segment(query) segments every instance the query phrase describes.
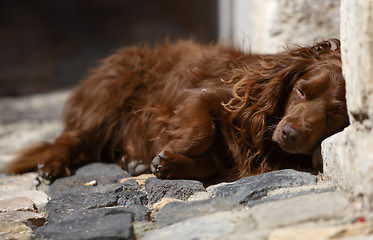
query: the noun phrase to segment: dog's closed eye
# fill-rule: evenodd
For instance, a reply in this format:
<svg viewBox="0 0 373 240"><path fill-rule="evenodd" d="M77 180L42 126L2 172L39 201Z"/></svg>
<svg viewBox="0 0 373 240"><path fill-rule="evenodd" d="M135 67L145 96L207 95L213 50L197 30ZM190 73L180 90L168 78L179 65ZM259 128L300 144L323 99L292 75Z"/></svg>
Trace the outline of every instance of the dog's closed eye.
<svg viewBox="0 0 373 240"><path fill-rule="evenodd" d="M306 98L305 92L300 88L298 87L296 88L295 88L297 95L300 99L305 100Z"/></svg>

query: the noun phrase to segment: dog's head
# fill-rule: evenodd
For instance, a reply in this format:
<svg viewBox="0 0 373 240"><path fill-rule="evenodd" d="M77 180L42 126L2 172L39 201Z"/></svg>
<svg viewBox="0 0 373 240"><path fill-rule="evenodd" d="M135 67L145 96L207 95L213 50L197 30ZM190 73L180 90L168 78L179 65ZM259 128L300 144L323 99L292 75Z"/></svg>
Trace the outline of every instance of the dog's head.
<svg viewBox="0 0 373 240"><path fill-rule="evenodd" d="M345 82L342 75L342 70L339 62L325 60L311 65L303 76L296 80L293 85L286 104L284 114L281 120L277 125L273 134L272 140L279 145L282 150L289 153L296 153L311 154L316 147L326 138L335 133L343 130L349 123L346 105L345 92Z"/></svg>

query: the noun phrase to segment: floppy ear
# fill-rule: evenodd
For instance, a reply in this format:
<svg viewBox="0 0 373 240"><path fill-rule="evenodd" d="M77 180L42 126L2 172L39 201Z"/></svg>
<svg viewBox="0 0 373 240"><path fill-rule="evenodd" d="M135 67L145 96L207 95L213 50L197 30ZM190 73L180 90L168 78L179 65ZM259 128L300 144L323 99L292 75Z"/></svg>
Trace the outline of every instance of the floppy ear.
<svg viewBox="0 0 373 240"><path fill-rule="evenodd" d="M340 53L340 46L341 44L339 39L334 38L326 41L322 41L315 44L311 47L299 47L296 49L291 49L287 48L286 50L289 54L290 55L294 57L313 58L316 60L320 60L322 58L327 55L328 56L332 55L338 57Z"/></svg>

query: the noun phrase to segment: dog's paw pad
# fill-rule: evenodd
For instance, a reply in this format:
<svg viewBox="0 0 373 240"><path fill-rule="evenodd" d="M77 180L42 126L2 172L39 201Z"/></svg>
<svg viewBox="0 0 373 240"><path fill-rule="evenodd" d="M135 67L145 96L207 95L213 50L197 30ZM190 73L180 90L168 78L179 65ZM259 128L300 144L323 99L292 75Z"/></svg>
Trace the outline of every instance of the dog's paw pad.
<svg viewBox="0 0 373 240"><path fill-rule="evenodd" d="M140 164L136 166L135 171L135 175L139 175L147 172L149 168L147 168L149 167L143 164Z"/></svg>
<svg viewBox="0 0 373 240"><path fill-rule="evenodd" d="M134 160L132 160L132 161L128 163L127 167L130 174L135 176L138 175L142 174L148 171L149 168L140 161Z"/></svg>

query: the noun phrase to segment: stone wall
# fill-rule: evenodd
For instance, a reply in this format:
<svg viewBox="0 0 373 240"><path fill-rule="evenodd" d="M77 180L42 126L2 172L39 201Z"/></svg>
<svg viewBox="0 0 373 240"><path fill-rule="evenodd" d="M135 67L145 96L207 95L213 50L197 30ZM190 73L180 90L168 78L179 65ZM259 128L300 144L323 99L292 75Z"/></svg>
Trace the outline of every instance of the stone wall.
<svg viewBox="0 0 373 240"><path fill-rule="evenodd" d="M373 210L373 119L373 22L373 0L360 0L354 1L346 0L342 0L341 5L341 34L342 48L343 70L346 81L347 101L351 124L344 132L335 135L323 142L322 147L325 174L342 189L351 192L356 196L363 199L364 208L368 210Z"/></svg>
<svg viewBox="0 0 373 240"><path fill-rule="evenodd" d="M340 0L265 0L220 0L219 7L220 25L219 38L232 41L237 45L247 50L262 53L274 53L283 50L284 45L298 44L305 45L311 45L316 41L325 40L331 38L339 38L339 24L340 26L339 10Z"/></svg>

